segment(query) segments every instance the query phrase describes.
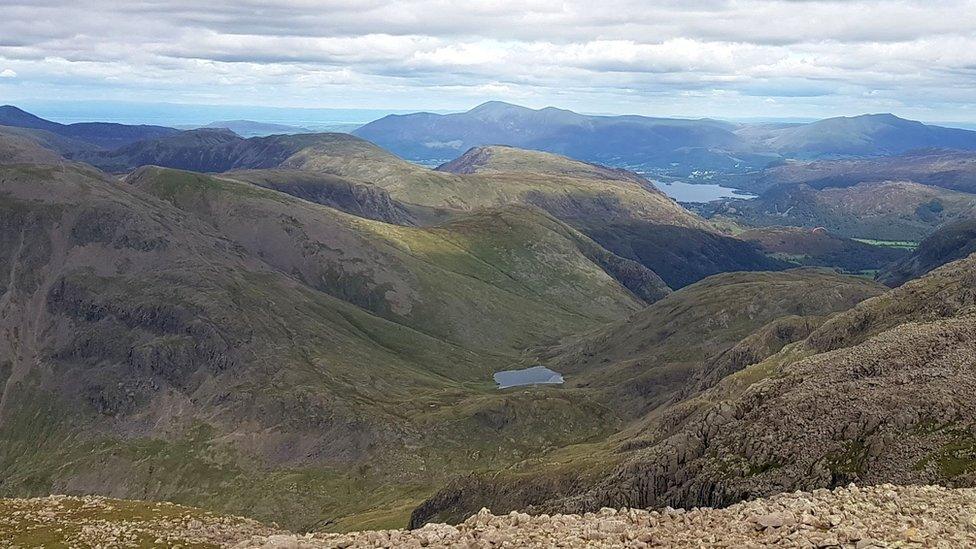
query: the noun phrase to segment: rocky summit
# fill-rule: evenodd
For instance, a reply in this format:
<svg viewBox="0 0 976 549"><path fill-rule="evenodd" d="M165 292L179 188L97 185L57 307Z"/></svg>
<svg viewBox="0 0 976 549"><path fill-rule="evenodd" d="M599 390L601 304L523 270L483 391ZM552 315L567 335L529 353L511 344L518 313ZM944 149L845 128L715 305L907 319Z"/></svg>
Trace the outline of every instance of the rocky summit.
<svg viewBox="0 0 976 549"><path fill-rule="evenodd" d="M740 503L723 509L704 508L643 510L606 508L587 514L531 515L514 511L506 515L494 515L486 508L456 526L435 522L418 529L295 534L245 518L219 515L180 505L84 497L53 496L44 498L0 500L0 535L6 547L184 547L250 549L429 548L669 547L674 548L846 547L857 548L908 547L966 547L976 545L976 489L950 489L938 486L901 486L886 484L862 487L852 484L840 489L788 493Z"/></svg>
<svg viewBox="0 0 976 549"><path fill-rule="evenodd" d="M582 515L532 515L516 512L498 516L485 509L458 525L430 524L413 531L396 530L356 532L347 534L258 536L237 544L234 549L425 547L439 548L456 547L476 548L623 547L637 548L656 547L684 548L839 547L865 548L880 547L963 547L976 545L976 489L948 489L937 486L912 486L878 485L864 488L852 484L845 488L790 493L744 502L722 509L703 508L647 510L606 508Z"/></svg>

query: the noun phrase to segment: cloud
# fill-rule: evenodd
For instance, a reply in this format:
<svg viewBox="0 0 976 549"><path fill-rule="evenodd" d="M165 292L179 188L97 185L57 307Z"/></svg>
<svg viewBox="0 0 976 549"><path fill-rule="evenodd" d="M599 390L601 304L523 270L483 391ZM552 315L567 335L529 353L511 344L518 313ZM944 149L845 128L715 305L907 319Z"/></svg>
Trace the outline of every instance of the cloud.
<svg viewBox="0 0 976 549"><path fill-rule="evenodd" d="M606 112L634 110L656 114L721 115L770 109L765 98L776 97L776 108L827 115L882 109L976 118L970 97L976 92L976 0L658 0L501 0L461 3L450 0L168 0L120 3L107 0L8 0L0 5L5 34L0 39L0 67L31 74L31 94L98 98L115 96L145 100L194 101L204 96L226 102L277 103L295 106L343 106L423 108L454 108L493 98Z"/></svg>
<svg viewBox="0 0 976 549"><path fill-rule="evenodd" d="M17 73L11 69L7 68L9 69L3 69L0 73L0 78L15 78L17 77Z"/></svg>

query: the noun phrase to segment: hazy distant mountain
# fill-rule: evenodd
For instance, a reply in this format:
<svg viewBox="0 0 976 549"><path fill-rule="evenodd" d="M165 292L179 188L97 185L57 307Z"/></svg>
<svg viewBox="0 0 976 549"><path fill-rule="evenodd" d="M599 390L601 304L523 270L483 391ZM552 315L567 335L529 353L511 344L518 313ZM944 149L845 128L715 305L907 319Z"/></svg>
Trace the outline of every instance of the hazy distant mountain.
<svg viewBox="0 0 976 549"><path fill-rule="evenodd" d="M976 150L976 132L928 125L887 114L834 118L803 124L736 124L708 119L674 119L637 116L590 116L551 107L538 110L492 101L463 113L443 115L427 113L388 116L359 128L354 133L408 159L422 161L449 161L472 147L495 144L502 144L563 154L577 159L618 166L640 167L647 170L682 175L695 171L742 171L767 165L776 159L893 155L920 148L943 148Z"/></svg>
<svg viewBox="0 0 976 549"><path fill-rule="evenodd" d="M976 132L967 130L928 125L916 121L906 120L891 114L868 114L859 116L830 118L807 124L768 126L747 126L737 133L762 149L776 152L792 158L813 158L829 156L882 156L900 154L911 150L923 148L940 148L976 150Z"/></svg>
<svg viewBox="0 0 976 549"><path fill-rule="evenodd" d="M823 160L811 162L793 161L767 168L754 177L737 182L738 187L757 192L761 192L781 183L807 184L814 188L843 187L871 181L902 180L971 193L976 192L976 151L968 151L937 149L922 149L899 155L887 157Z"/></svg>
<svg viewBox="0 0 976 549"><path fill-rule="evenodd" d="M105 148L113 148L122 146L141 140L175 134L180 131L169 127L146 125L128 125L112 123L94 122L77 123L67 125L54 122L41 118L13 106L0 106L0 125L32 129L43 130L63 137L77 140Z"/></svg>
<svg viewBox="0 0 976 549"><path fill-rule="evenodd" d="M198 128L221 128L228 129L241 136L246 137L255 137L279 134L288 134L313 133L313 131L307 128L296 126L253 121L249 120L229 120L225 121L215 121Z"/></svg>
<svg viewBox="0 0 976 549"><path fill-rule="evenodd" d="M748 143L735 134L736 124L706 119L693 120L623 116L590 116L552 107L536 110L493 100L464 113L442 115L429 113L387 116L352 132L410 160L451 160L473 147L500 144L557 153L581 160L616 165L640 165L692 169L731 168L743 163L761 165L769 160L750 153Z"/></svg>

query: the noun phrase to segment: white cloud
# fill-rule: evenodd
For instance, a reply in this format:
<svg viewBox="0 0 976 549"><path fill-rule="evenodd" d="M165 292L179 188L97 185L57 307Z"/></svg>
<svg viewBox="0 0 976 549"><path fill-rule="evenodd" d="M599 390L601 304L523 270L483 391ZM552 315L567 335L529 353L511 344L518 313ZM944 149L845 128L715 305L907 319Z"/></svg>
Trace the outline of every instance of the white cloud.
<svg viewBox="0 0 976 549"><path fill-rule="evenodd" d="M7 68L0 71L0 78L15 78L17 77L17 73L11 69Z"/></svg>
<svg viewBox="0 0 976 549"><path fill-rule="evenodd" d="M637 110L651 114L728 115L768 113L770 96L785 113L828 115L896 108L902 112L975 117L971 100L976 82L976 0L655 0L501 0L461 3L450 0L177 0L122 3L106 0L8 0L0 4L4 32L0 39L0 63L7 71L30 70L32 86L53 96L94 97L117 96L145 100L211 97L224 101L315 106L370 106L416 108L454 108L493 98L605 112ZM21 93L32 93L19 81Z"/></svg>

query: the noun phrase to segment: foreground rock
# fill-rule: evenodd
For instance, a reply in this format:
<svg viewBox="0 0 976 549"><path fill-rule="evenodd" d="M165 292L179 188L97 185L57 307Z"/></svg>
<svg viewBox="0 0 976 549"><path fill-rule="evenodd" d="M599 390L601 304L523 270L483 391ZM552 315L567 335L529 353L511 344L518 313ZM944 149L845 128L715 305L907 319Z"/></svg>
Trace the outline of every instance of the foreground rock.
<svg viewBox="0 0 976 549"><path fill-rule="evenodd" d="M976 546L976 489L950 489L934 486L904 486L882 485L862 488L851 485L847 488L791 493L737 504L723 509L662 510L608 509L582 515L532 516L515 512L497 517L485 509L457 526L430 524L416 530L371 531L342 534L277 535L253 538L236 545L236 549L299 549L377 547L751 547L955 547Z"/></svg>
<svg viewBox="0 0 976 549"><path fill-rule="evenodd" d="M169 503L120 500L89 496L83 497L51 496L31 499L0 499L0 547L67 547L82 548L171 547L188 546L198 548L225 547L256 536L269 536L277 530L250 519L218 515L197 509Z"/></svg>

